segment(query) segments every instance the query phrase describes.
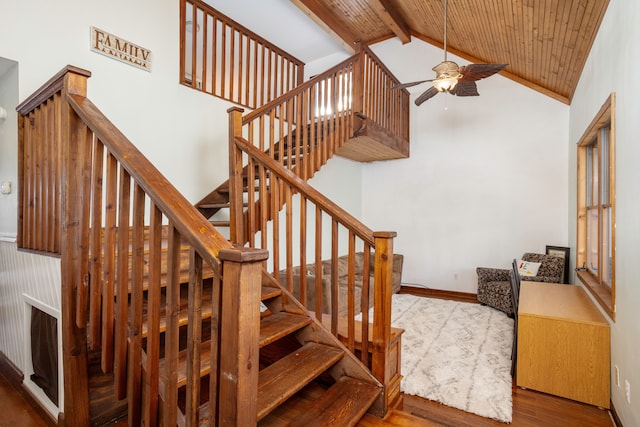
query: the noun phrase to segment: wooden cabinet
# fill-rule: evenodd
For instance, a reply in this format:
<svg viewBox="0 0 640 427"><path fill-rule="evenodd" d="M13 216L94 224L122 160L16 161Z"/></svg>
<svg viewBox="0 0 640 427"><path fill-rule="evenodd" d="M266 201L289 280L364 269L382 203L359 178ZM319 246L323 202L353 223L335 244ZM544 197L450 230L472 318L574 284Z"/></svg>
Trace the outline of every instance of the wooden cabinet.
<svg viewBox="0 0 640 427"><path fill-rule="evenodd" d="M610 331L609 324L591 301L582 288L578 286L541 283L522 281L519 302L517 358L517 386L532 389L606 408L610 407Z"/></svg>

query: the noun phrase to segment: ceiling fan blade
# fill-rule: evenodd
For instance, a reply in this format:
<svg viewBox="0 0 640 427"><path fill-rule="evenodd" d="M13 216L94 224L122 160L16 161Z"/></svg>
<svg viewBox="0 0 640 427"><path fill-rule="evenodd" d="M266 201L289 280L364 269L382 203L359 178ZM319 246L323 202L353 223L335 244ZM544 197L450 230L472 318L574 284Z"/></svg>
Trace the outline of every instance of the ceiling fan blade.
<svg viewBox="0 0 640 427"><path fill-rule="evenodd" d="M458 96L479 96L479 95L475 81L469 81L465 82L461 80L453 89L448 92L452 94Z"/></svg>
<svg viewBox="0 0 640 427"><path fill-rule="evenodd" d="M401 89L414 86L417 85L427 82L430 82L434 80L432 79L428 79L430 80L425 80L412 82L400 84L395 85L391 87L392 91L394 89Z"/></svg>
<svg viewBox="0 0 640 427"><path fill-rule="evenodd" d="M436 88L432 86L420 95L415 101L415 105L419 106L420 105L427 100L439 93L437 89Z"/></svg>
<svg viewBox="0 0 640 427"><path fill-rule="evenodd" d="M469 65L460 67L460 73L463 75L459 82L476 81L490 76L504 69L508 64L469 64Z"/></svg>

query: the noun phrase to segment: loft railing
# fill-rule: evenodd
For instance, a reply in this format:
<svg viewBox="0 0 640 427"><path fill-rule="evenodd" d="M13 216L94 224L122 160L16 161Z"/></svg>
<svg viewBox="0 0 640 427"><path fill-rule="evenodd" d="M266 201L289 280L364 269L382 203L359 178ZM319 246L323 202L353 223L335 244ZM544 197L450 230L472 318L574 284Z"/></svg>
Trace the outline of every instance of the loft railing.
<svg viewBox="0 0 640 427"><path fill-rule="evenodd" d="M354 106L354 110L366 117L402 140L409 141L409 93L405 90L392 90L391 88L401 82L397 79L371 50L365 46L359 51L359 78L362 78L362 83L355 82L354 86L355 90L354 99L362 103Z"/></svg>
<svg viewBox="0 0 640 427"><path fill-rule="evenodd" d="M284 94L301 83L304 77L304 63L268 41L219 12L202 0L180 0L180 82L193 88L253 109L257 108Z"/></svg>
<svg viewBox="0 0 640 427"><path fill-rule="evenodd" d="M242 121L242 137L304 180L310 179L356 132L354 119L356 115L367 118L394 136L409 141L409 93L405 90L391 90L399 82L367 46L360 46L356 54L258 109L245 115Z"/></svg>
<svg viewBox="0 0 640 427"><path fill-rule="evenodd" d="M86 96L87 71L68 66L19 106L19 130L20 248L61 255L62 311L65 425L83 427L91 424L87 365L87 344L102 351L101 366L106 373L113 369L117 398L128 397L129 425L176 425L179 419L195 426L200 402L201 372L210 373L209 403L219 418L236 425L254 425L256 418L255 398L258 370L258 336L254 333L259 327L260 275L267 252L233 248L124 136ZM210 341L201 342L204 314L213 317ZM178 386L186 384L186 400L184 414L178 407ZM179 327L187 323L186 345L179 342ZM186 374L178 378L178 361L186 361ZM187 303L181 296L181 284L188 281ZM208 350L209 357L201 361L200 348Z"/></svg>
<svg viewBox="0 0 640 427"><path fill-rule="evenodd" d="M250 246L270 250L270 271L290 292L299 295L299 301L332 331L334 335L346 341L346 346L354 353L358 350L361 360L383 384L390 385L391 306L393 245L394 232L374 232L312 187L294 172L265 153L264 147L256 147L241 136L242 110L233 107L230 112L230 179L229 184L231 207L232 241L241 242L248 241ZM346 252L348 274L346 286L339 284L338 258ZM315 302L309 306L307 296L311 290L306 269L307 264L313 264ZM247 161L250 178L244 184L242 175L243 159ZM294 267L297 263L299 267L297 290L293 286ZM356 266L356 252L362 252L362 266ZM324 271L323 260L326 256L330 261L330 271ZM368 274L373 263L374 269L373 284ZM330 275L329 284L322 279L324 272ZM329 301L322 301L327 289L330 294ZM360 276L362 281L356 284L356 276ZM283 205L285 209L281 216L279 211ZM243 212L244 201L249 207ZM373 307L373 319L368 315Z"/></svg>

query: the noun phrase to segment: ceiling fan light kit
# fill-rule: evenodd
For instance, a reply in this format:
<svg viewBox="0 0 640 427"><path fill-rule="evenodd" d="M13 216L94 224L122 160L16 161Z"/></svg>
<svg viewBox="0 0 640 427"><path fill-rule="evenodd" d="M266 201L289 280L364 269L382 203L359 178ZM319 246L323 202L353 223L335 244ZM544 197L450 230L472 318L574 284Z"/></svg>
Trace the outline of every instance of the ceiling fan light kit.
<svg viewBox="0 0 640 427"><path fill-rule="evenodd" d="M431 70L437 72L437 77L433 81L433 86L440 92L452 90L457 85L458 81L463 76L460 73L458 65L454 62L445 60Z"/></svg>

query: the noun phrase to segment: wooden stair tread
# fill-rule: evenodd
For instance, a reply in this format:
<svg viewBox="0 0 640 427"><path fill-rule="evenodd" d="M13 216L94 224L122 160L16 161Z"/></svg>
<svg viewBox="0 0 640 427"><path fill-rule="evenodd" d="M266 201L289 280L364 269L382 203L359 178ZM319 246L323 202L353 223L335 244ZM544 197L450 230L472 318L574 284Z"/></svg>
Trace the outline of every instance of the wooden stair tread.
<svg viewBox="0 0 640 427"><path fill-rule="evenodd" d="M201 316L203 320L211 318L212 314L212 303L211 287L207 286L202 289L202 297ZM188 300L186 296L182 296L180 304L180 311L178 317L178 326L180 327L185 326L188 322L188 310L186 309L188 305ZM280 289L262 286L262 300L267 300L278 296L282 294ZM159 330L162 333L166 331L165 303L161 303ZM148 314L146 311L143 315L143 323L141 333L143 338L148 336Z"/></svg>
<svg viewBox="0 0 640 427"><path fill-rule="evenodd" d="M285 312L280 312L272 314L261 319L260 336L259 340L261 348L291 333L296 331L311 323L311 319L309 317Z"/></svg>
<svg viewBox="0 0 640 427"><path fill-rule="evenodd" d="M363 416L383 390L374 385L363 382L343 375L338 381L325 391L316 400L306 399L291 399L279 407L277 416L268 415L261 421L260 426L282 426L303 427L312 426L323 427L329 425L333 427L348 426L354 426Z"/></svg>
<svg viewBox="0 0 640 427"><path fill-rule="evenodd" d="M261 300L263 301L271 299L276 297L282 295L282 291L278 288L271 287L269 286L264 286L264 284L261 288Z"/></svg>
<svg viewBox="0 0 640 427"><path fill-rule="evenodd" d="M200 343L200 378L210 373L210 367L211 341L207 340ZM177 377L177 387L180 388L187 384L187 349L178 352ZM164 387L167 381L166 363L166 359L161 359L159 364L160 390L160 395L164 398Z"/></svg>
<svg viewBox="0 0 640 427"><path fill-rule="evenodd" d="M291 426L319 426L317 427L329 425L337 427L354 425L354 421L362 418L369 408L380 394L382 390L375 385L371 384L345 376L343 376L320 397L314 404L312 408L294 422Z"/></svg>
<svg viewBox="0 0 640 427"><path fill-rule="evenodd" d="M260 371L258 391L258 421L266 415L342 358L343 354L340 349L316 343L308 343L301 348Z"/></svg>
<svg viewBox="0 0 640 427"><path fill-rule="evenodd" d="M307 317L283 312L274 314L261 319L260 342L260 347L264 346L305 326L312 321ZM207 340L200 343L200 356L201 360L200 367L200 377L207 375L210 371L210 358L211 342ZM183 350L178 353L178 388L184 386L186 382L187 354L187 350ZM161 359L160 364L161 379L165 377L166 363L165 359Z"/></svg>

